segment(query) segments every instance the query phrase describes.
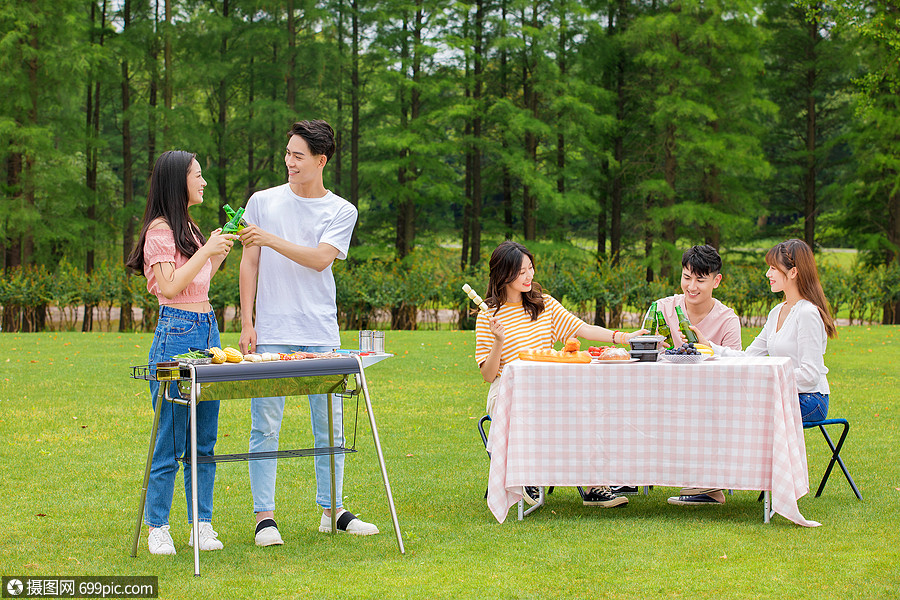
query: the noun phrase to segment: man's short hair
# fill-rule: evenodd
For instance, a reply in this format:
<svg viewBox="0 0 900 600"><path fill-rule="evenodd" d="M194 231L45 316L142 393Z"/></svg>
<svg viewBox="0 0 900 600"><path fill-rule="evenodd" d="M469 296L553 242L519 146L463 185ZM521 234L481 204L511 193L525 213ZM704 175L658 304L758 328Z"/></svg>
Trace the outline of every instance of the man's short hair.
<svg viewBox="0 0 900 600"><path fill-rule="evenodd" d="M324 120L314 120L310 121L305 120L296 122L286 134L289 138L295 135L301 136L306 142L311 152L315 155L325 155L327 160L331 159L335 151L335 136L334 131L330 125Z"/></svg>
<svg viewBox="0 0 900 600"><path fill-rule="evenodd" d="M697 245L690 248L683 253L682 260L682 268L688 268L696 275L701 277L714 276L721 271L722 261L720 256L716 249L709 245Z"/></svg>

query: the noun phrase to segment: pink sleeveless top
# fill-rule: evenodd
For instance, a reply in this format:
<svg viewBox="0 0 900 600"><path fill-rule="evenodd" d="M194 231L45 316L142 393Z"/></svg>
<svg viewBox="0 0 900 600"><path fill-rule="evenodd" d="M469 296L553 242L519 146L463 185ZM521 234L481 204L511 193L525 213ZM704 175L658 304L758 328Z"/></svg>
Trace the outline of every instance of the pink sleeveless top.
<svg viewBox="0 0 900 600"><path fill-rule="evenodd" d="M168 305L209 301L208 295L212 273L212 262L208 260L194 279L181 293L170 299L165 297L161 292L154 273L152 266L157 263L167 262L174 263L176 269L183 266L189 259L181 254L175 245L173 231L165 228L148 229L144 246L144 273L147 280L147 290L156 296L160 305Z"/></svg>

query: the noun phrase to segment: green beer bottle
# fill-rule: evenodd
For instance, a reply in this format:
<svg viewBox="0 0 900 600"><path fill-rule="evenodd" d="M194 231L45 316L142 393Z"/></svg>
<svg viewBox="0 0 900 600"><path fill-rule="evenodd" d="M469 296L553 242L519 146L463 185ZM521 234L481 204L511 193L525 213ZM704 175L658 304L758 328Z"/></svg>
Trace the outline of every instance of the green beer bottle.
<svg viewBox="0 0 900 600"><path fill-rule="evenodd" d="M223 227L222 233L235 233L240 231L247 226L247 222L242 217L244 212L244 208L239 208L237 212L227 204L224 204L223 210L228 218L228 222Z"/></svg>
<svg viewBox="0 0 900 600"><path fill-rule="evenodd" d="M691 322L682 310L680 306L676 306L676 312L679 322L679 329L686 342L692 343L696 343L699 341L695 332L690 329Z"/></svg>
<svg viewBox="0 0 900 600"><path fill-rule="evenodd" d="M669 348L673 348L674 344L670 329L664 318L663 312L658 310L656 313L657 319L657 333L665 338L664 341L668 344Z"/></svg>
<svg viewBox="0 0 900 600"><path fill-rule="evenodd" d="M657 302L653 302L647 312L644 318L642 325L642 329L647 330L649 335L654 334L656 327Z"/></svg>

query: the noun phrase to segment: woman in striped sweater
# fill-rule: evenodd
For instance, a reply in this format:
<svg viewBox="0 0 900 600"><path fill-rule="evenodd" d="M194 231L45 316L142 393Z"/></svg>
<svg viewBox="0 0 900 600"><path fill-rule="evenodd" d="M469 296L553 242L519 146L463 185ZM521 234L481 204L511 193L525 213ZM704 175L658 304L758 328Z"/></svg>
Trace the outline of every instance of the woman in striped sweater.
<svg viewBox="0 0 900 600"><path fill-rule="evenodd" d="M554 298L542 292L541 286L533 280L535 271L533 255L520 243L505 240L491 254L489 282L485 300L490 309L489 313L479 312L476 323L476 360L485 381L491 384L487 400L487 413L491 414L499 389L499 383L504 365L517 357L521 350L551 348L554 342L576 337L605 343L624 344L633 337L647 332L643 330L630 333L587 324L567 310ZM616 506L627 504L627 498L614 496L607 487L593 487L586 490L584 501L585 505ZM531 491L526 488L525 500L534 503Z"/></svg>

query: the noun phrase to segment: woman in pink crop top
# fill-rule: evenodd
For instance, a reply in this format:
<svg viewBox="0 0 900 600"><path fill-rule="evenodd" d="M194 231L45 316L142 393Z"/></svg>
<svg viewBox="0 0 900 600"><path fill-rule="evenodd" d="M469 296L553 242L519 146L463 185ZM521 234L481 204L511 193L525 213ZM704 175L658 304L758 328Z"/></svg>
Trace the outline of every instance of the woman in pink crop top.
<svg viewBox="0 0 900 600"><path fill-rule="evenodd" d="M170 361L172 357L195 348L220 346L217 322L208 300L210 279L229 252L237 236L213 231L207 241L187 212L189 207L202 203L205 182L195 155L185 151L169 151L161 154L154 165L140 239L126 263L128 267L147 276L149 293L156 295L160 306L158 323L149 354L150 372L155 372L155 363ZM176 548L169 531L168 520L178 468L178 459L189 451L187 407L165 401L160 408L159 424L147 489L147 498L144 519L149 528L148 544L151 554L176 554ZM215 463L198 464L198 492L199 546L201 550L217 550L223 547L211 525ZM219 402L200 402L197 407L197 456L212 456L217 435ZM156 409L159 393L159 382L150 381L151 404ZM186 498L190 498L190 466L185 464L184 474ZM176 381L170 383L169 396L179 397ZM192 506L187 502L188 521L192 523ZM189 546L194 543L192 531Z"/></svg>

